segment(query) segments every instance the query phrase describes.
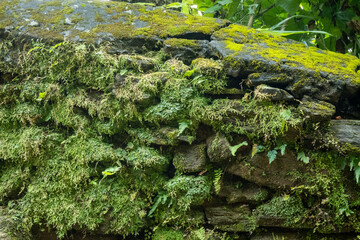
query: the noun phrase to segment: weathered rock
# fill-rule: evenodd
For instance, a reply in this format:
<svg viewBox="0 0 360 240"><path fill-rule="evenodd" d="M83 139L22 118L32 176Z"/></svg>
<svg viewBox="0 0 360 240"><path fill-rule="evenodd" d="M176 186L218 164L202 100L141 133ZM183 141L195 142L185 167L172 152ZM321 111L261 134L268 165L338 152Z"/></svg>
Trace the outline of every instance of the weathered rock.
<svg viewBox="0 0 360 240"><path fill-rule="evenodd" d="M230 173L241 177L260 186L264 186L276 189L281 188L289 188L296 185L302 181L290 175L290 173L296 171L304 173L308 171L306 170L305 164L297 160L295 156L292 152L286 151L284 155L278 153L276 159L269 165L269 159L266 153L257 153L254 157L250 158L245 161L234 163L225 170Z"/></svg>
<svg viewBox="0 0 360 240"><path fill-rule="evenodd" d="M199 172L203 170L204 170L207 161L206 154L206 144L197 144L199 145L183 146L179 147L176 151L173 161L175 168L183 172L190 173Z"/></svg>
<svg viewBox="0 0 360 240"><path fill-rule="evenodd" d="M228 205L224 206L209 207L205 208L205 212L208 223L214 226L218 229L226 231L243 232L248 232L251 226L249 219L251 215L250 209L248 205Z"/></svg>
<svg viewBox="0 0 360 240"><path fill-rule="evenodd" d="M263 73L253 73L248 76L249 82L249 84L255 86L259 85L264 84L275 87L285 87L287 86L295 80L289 74L281 73L261 72Z"/></svg>
<svg viewBox="0 0 360 240"><path fill-rule="evenodd" d="M340 143L348 143L354 146L359 147L360 147L360 120L332 120L331 123L330 127L330 131L332 132L334 137L337 138Z"/></svg>
<svg viewBox="0 0 360 240"><path fill-rule="evenodd" d="M164 41L164 51L169 54L174 58L178 59L189 65L192 61L194 59L200 57L204 58L205 57L209 57L213 55L212 50L210 46L209 41L205 40L192 40L175 38L171 38Z"/></svg>
<svg viewBox="0 0 360 240"><path fill-rule="evenodd" d="M114 51L122 52L135 50L143 52L161 47L163 40L169 37L173 37L196 38L200 36L208 38L215 31L219 29L227 23L228 21L197 16L188 16L172 10L122 2L106 1L101 1L91 2L83 0L78 0L65 5L60 0L56 0L17 2L1 0L0 13L0 35L4 35L7 29L11 29L25 37L34 38L41 38L47 41L62 41L66 40L84 41L96 43L100 43L104 41L108 41L112 42L116 49Z"/></svg>
<svg viewBox="0 0 360 240"><path fill-rule="evenodd" d="M276 88L267 86L267 85L262 84L258 86L257 86L255 90L255 97L259 99L265 99L276 102L281 101L293 101L294 99L294 97L283 89Z"/></svg>
<svg viewBox="0 0 360 240"><path fill-rule="evenodd" d="M256 185L251 183L233 182L229 182L225 181L222 185L218 196L225 197L227 201L229 204L238 203L244 203L256 205L264 201L268 198L269 194L268 190L267 190Z"/></svg>
<svg viewBox="0 0 360 240"><path fill-rule="evenodd" d="M333 115L334 115L336 111L335 106L329 103L322 101L320 101L314 100L305 95L298 107L298 108L303 114L311 120L314 121L323 121L330 120Z"/></svg>
<svg viewBox="0 0 360 240"><path fill-rule="evenodd" d="M222 162L230 159L232 156L230 149L231 146L225 136L220 133L218 133L206 139L207 145L207 154L211 162Z"/></svg>
<svg viewBox="0 0 360 240"><path fill-rule="evenodd" d="M212 35L211 45L216 50L219 57L226 59L224 64L228 71L228 75L235 77L247 78L248 74L257 73L249 79L260 79L259 83L272 83L277 84L272 86L288 86L296 98L300 98L306 94L324 101L328 101L334 103L338 101L341 94L349 84L355 87L353 92L358 90L360 86L360 76L357 72L357 68L360 64L360 60L352 57L343 55L339 56L335 53L322 51L317 49L309 48L303 44L238 25L231 25L216 32ZM284 74L289 75L283 78ZM266 72L265 76L261 72Z"/></svg>

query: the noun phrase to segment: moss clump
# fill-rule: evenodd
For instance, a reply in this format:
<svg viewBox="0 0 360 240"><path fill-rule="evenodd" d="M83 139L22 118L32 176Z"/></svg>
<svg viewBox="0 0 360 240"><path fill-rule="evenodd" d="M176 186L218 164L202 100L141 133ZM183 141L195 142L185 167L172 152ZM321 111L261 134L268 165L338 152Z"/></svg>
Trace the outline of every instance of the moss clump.
<svg viewBox="0 0 360 240"><path fill-rule="evenodd" d="M288 198L280 197L276 197L272 199L269 203L264 204L258 207L255 214L256 215L261 218L261 216L268 217L266 216L272 217L279 218L284 220L284 226L294 226L300 223L303 219L306 214L306 210L303 205L301 199L295 196L291 196Z"/></svg>
<svg viewBox="0 0 360 240"><path fill-rule="evenodd" d="M217 77L215 78L220 78L223 74L223 66L221 62L215 60L202 58L198 58L194 60L193 59L192 64L193 68L197 70L196 71L203 75Z"/></svg>

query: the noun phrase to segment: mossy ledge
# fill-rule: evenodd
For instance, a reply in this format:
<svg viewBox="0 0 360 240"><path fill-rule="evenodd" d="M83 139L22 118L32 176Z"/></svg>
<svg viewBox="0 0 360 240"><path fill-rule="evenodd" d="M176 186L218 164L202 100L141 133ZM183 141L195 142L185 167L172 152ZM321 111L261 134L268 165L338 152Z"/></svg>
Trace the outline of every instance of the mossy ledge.
<svg viewBox="0 0 360 240"><path fill-rule="evenodd" d="M93 239L174 239L178 240L219 239L355 239L360 231L359 218L360 142L359 60L350 56L321 51L278 37L215 19L187 16L160 7L107 1L62 1L0 0L0 238L22 240Z"/></svg>

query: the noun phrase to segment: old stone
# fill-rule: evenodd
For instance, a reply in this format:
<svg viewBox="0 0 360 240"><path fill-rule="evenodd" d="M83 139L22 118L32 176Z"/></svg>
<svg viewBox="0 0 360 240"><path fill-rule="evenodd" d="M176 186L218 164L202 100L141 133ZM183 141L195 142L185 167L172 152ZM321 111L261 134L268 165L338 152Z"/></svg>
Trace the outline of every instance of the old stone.
<svg viewBox="0 0 360 240"><path fill-rule="evenodd" d="M255 97L259 99L265 99L276 102L281 101L293 101L294 99L294 97L290 94L284 90L282 89L272 87L262 84L255 88Z"/></svg>
<svg viewBox="0 0 360 240"><path fill-rule="evenodd" d="M303 114L311 120L314 121L323 121L330 120L333 115L334 115L336 111L335 106L329 103L322 101L314 100L307 96L304 96L298 108Z"/></svg>
<svg viewBox="0 0 360 240"><path fill-rule="evenodd" d="M211 162L222 162L230 159L232 156L230 149L231 145L230 144L224 135L220 133L218 133L208 138L206 142L207 142L207 154Z"/></svg>
<svg viewBox="0 0 360 240"><path fill-rule="evenodd" d="M251 213L250 209L248 205L228 205L224 206L209 207L205 208L205 212L208 223L214 226L218 229L226 231L245 232L249 231L251 224L249 220Z"/></svg>
<svg viewBox="0 0 360 240"><path fill-rule="evenodd" d="M357 147L360 147L360 120L331 120L330 130L333 134L334 137L337 138L340 143L347 143L353 145Z"/></svg>
<svg viewBox="0 0 360 240"><path fill-rule="evenodd" d="M206 144L197 144L199 145L182 146L177 149L173 160L173 165L174 163L175 168L183 172L190 173L199 172L203 170L204 170L207 161L206 154Z"/></svg>
<svg viewBox="0 0 360 240"><path fill-rule="evenodd" d="M266 153L257 153L254 157L250 158L245 161L234 163L227 168L227 172L241 177L260 186L264 186L276 189L281 188L289 188L296 185L302 181L294 177L289 173L296 171L301 172L307 172L307 170L304 163L298 161L293 153L287 150L283 156L278 152L276 159L269 165L269 159Z"/></svg>
<svg viewBox="0 0 360 240"><path fill-rule="evenodd" d="M196 40L186 39L172 38L164 41L164 51L169 54L174 58L178 59L189 65L191 64L192 60L200 57L204 58L205 57L209 57L213 55L212 50L210 46L209 41L205 40Z"/></svg>
<svg viewBox="0 0 360 240"><path fill-rule="evenodd" d="M219 194L220 195L218 196L225 197L227 201L229 204L238 203L244 203L256 205L264 201L268 198L269 194L268 190L260 187L255 184L249 183L243 183L239 181L235 182L224 181L221 187Z"/></svg>

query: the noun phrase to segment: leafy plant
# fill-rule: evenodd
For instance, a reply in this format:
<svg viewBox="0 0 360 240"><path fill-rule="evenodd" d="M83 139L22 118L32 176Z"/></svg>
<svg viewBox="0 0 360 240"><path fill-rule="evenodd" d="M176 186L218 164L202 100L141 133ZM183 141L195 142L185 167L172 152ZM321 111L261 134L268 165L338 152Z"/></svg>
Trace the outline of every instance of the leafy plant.
<svg viewBox="0 0 360 240"><path fill-rule="evenodd" d="M221 180L222 174L223 172L221 168L214 170L214 175L213 184L215 189L215 193L218 194L219 194L219 193L221 189Z"/></svg>
<svg viewBox="0 0 360 240"><path fill-rule="evenodd" d="M231 152L232 156L236 156L236 153L239 148L243 146L247 146L248 144L248 142L247 141L243 141L243 142L239 144L234 146L230 146L229 148Z"/></svg>

